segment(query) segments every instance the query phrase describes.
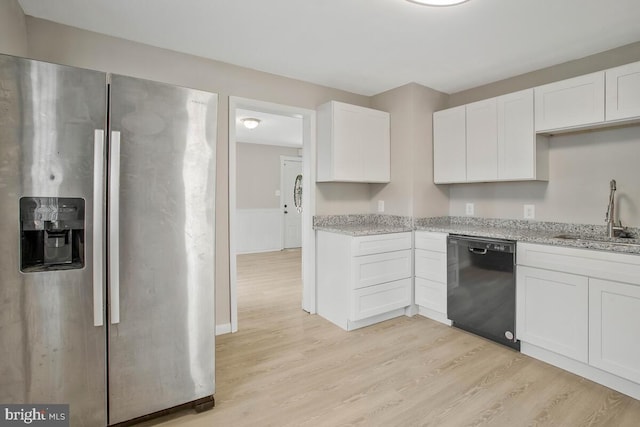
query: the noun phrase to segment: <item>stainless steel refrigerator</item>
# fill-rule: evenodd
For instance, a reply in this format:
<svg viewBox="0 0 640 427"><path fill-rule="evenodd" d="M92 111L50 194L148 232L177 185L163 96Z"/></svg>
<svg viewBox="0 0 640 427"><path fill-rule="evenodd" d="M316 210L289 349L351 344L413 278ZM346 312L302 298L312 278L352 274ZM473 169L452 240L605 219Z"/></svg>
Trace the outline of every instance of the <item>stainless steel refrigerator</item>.
<svg viewBox="0 0 640 427"><path fill-rule="evenodd" d="M134 78L0 55L0 403L69 403L71 426L100 426L116 424L190 402L206 407L214 402L214 196L217 95Z"/></svg>

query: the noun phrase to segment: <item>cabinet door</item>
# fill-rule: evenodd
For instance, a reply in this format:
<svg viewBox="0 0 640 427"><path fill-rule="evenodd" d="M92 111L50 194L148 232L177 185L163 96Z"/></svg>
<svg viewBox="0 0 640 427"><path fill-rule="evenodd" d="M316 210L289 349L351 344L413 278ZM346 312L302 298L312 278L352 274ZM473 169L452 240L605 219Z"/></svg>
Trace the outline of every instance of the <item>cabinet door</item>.
<svg viewBox="0 0 640 427"><path fill-rule="evenodd" d="M497 98L497 148L498 180L536 179L536 144L534 127L533 88Z"/></svg>
<svg viewBox="0 0 640 427"><path fill-rule="evenodd" d="M489 99L469 104L466 107L466 153L467 171L466 175L467 181L495 181L497 177L497 119L496 98Z"/></svg>
<svg viewBox="0 0 640 427"><path fill-rule="evenodd" d="M417 249L414 250L415 262L415 276L443 283L446 283L447 279L447 260L446 253Z"/></svg>
<svg viewBox="0 0 640 427"><path fill-rule="evenodd" d="M444 314L446 317L447 311L447 284L426 279L419 277L415 277L415 304Z"/></svg>
<svg viewBox="0 0 640 427"><path fill-rule="evenodd" d="M360 118L361 154L361 161L363 164L363 179L365 182L380 183L390 182L390 117L388 113L370 109L363 109Z"/></svg>
<svg viewBox="0 0 640 427"><path fill-rule="evenodd" d="M516 335L518 339L585 363L588 362L588 283L587 277L526 267L517 266L516 321Z"/></svg>
<svg viewBox="0 0 640 427"><path fill-rule="evenodd" d="M640 286L597 279L589 279L589 364L629 380L640 384Z"/></svg>
<svg viewBox="0 0 640 427"><path fill-rule="evenodd" d="M606 120L616 120L640 117L640 62L638 62L611 69L606 71Z"/></svg>
<svg viewBox="0 0 640 427"><path fill-rule="evenodd" d="M361 147L363 142L362 128L363 128L361 110L355 106L339 103L334 103L333 108L333 135L332 145L333 179L339 181L361 181L364 173Z"/></svg>
<svg viewBox="0 0 640 427"><path fill-rule="evenodd" d="M434 155L434 180L435 184L442 183L466 182L466 127L465 123L466 119L465 106L461 106L433 113L433 133Z"/></svg>
<svg viewBox="0 0 640 427"><path fill-rule="evenodd" d="M537 87L534 89L535 97L535 127L537 132L584 126L604 122L604 71L590 74Z"/></svg>
<svg viewBox="0 0 640 427"><path fill-rule="evenodd" d="M415 231L415 248L439 252L447 252L447 238L448 234L439 232Z"/></svg>

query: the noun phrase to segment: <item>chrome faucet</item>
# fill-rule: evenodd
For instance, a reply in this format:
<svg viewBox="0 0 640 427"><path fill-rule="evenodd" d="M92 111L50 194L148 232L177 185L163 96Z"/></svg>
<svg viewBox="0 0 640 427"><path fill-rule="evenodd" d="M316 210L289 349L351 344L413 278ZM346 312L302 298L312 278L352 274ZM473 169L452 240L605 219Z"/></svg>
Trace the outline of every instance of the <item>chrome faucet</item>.
<svg viewBox="0 0 640 427"><path fill-rule="evenodd" d="M618 233L624 230L620 221L616 224L615 217L615 201L616 181L611 179L610 184L610 190L609 201L605 220L607 227L607 236L612 238L616 237L616 233Z"/></svg>

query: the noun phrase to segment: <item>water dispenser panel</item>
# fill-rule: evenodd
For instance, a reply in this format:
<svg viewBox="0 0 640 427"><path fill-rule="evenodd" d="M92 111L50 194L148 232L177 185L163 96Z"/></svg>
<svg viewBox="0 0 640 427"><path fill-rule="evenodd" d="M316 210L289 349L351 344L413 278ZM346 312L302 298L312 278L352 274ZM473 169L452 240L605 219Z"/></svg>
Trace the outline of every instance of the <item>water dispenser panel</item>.
<svg viewBox="0 0 640 427"><path fill-rule="evenodd" d="M84 267L84 259L85 203L84 199L78 198L25 197L20 199L21 255L21 271L30 272L70 269L80 269Z"/></svg>

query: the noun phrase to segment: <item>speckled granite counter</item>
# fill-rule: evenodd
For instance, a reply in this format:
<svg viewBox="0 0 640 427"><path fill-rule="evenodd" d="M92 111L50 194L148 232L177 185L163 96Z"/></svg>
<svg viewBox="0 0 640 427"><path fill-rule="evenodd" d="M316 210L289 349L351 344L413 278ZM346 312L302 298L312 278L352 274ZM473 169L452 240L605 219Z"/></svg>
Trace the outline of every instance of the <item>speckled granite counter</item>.
<svg viewBox="0 0 640 427"><path fill-rule="evenodd" d="M467 217L437 217L433 218L414 218L414 228L418 230L503 239L534 243L617 252L640 255L640 239L632 239L606 238L606 226L594 225L587 225L534 221L497 219L487 219ZM581 236L581 239L566 239L555 237L564 234ZM639 236L640 229L634 228L627 229L635 236Z"/></svg>
<svg viewBox="0 0 640 427"><path fill-rule="evenodd" d="M405 232L411 232L413 229L413 218L409 217L388 215L370 214L360 214L356 215L334 215L318 216L314 217L314 230L334 232L354 236L361 236Z"/></svg>
<svg viewBox="0 0 640 427"><path fill-rule="evenodd" d="M416 218L400 216L373 214L360 214L358 215L331 215L314 217L314 229L355 236L361 236L405 232L416 230L430 231L481 237L496 238L526 242L615 252L640 255L640 238L630 239L607 239L604 225L588 225L535 221L500 219L488 219L473 217L448 217ZM556 237L563 234L580 236L580 239L565 239ZM635 236L640 236L640 228L630 228L627 230Z"/></svg>

